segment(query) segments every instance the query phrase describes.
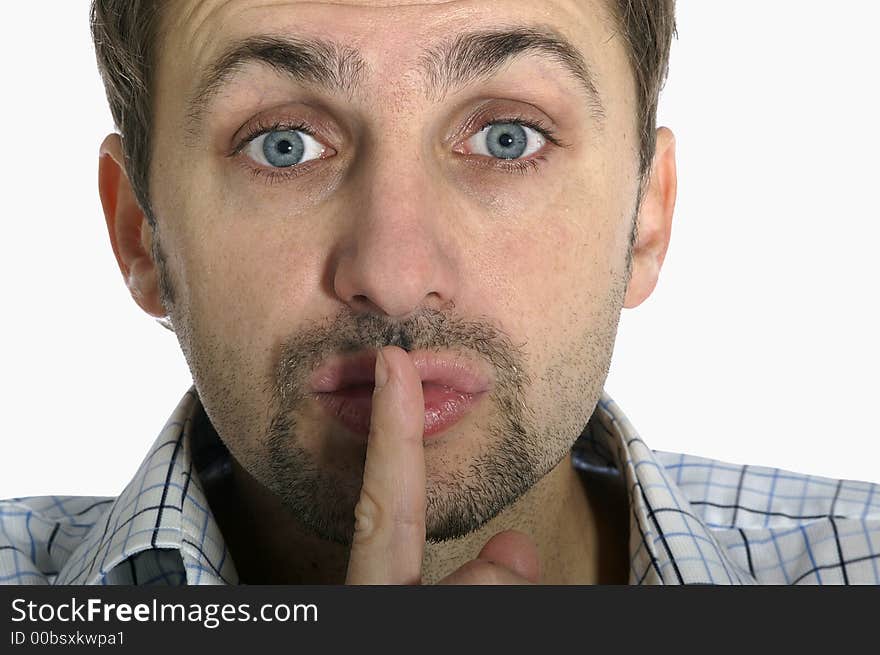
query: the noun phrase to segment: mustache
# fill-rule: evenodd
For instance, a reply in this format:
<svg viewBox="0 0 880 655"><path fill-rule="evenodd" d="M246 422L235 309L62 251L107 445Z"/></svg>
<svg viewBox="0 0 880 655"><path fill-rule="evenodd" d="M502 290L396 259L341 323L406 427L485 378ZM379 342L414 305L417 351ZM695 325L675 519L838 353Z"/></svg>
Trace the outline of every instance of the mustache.
<svg viewBox="0 0 880 655"><path fill-rule="evenodd" d="M397 346L408 352L421 349L437 351L468 351L472 357L480 358L495 370L497 385L502 389L523 389L530 384L525 367L525 343L517 344L488 317L466 319L456 316L453 311L424 308L404 319L391 319L375 314L356 314L346 307L334 316L299 329L280 343L277 356L272 394L282 406L296 402L303 397L307 376L330 356L376 349L391 345Z"/></svg>

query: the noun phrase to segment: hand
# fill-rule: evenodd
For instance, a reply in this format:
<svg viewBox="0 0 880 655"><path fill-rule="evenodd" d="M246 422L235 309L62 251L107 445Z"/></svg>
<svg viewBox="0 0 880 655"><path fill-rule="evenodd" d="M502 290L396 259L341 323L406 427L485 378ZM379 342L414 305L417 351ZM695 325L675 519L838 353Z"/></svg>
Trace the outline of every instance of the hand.
<svg viewBox="0 0 880 655"><path fill-rule="evenodd" d="M426 534L426 478L423 441L424 419L424 400L420 376L406 352L397 347L388 347L381 350L387 365L387 380L382 386L378 357L370 429L361 494L355 510L355 528L345 584L421 584L421 570ZM441 584L533 584L538 582L540 566L536 547L526 535L511 529L497 534L486 543L476 559L467 563L441 581Z"/></svg>

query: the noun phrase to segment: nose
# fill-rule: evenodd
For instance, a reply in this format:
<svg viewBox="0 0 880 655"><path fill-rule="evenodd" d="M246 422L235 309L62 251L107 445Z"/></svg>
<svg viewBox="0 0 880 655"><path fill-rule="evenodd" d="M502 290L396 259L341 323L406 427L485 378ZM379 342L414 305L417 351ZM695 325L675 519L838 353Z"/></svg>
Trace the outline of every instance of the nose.
<svg viewBox="0 0 880 655"><path fill-rule="evenodd" d="M440 310L451 302L458 291L454 230L456 225L448 192L444 194L436 176L431 176L415 158L393 161L390 155L382 163L368 168L354 179L345 209L349 220L343 222L348 228L341 237L334 264L333 281L335 294L357 313L371 312L400 320L424 307Z"/></svg>

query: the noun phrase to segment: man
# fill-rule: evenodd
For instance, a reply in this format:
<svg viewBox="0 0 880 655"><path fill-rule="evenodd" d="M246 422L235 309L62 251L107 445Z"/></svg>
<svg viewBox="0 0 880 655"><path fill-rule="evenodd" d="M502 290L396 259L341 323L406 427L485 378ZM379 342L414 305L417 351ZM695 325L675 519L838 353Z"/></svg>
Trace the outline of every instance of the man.
<svg viewBox="0 0 880 655"><path fill-rule="evenodd" d="M0 507L0 578L29 583L618 583L879 582L880 498L875 485L829 480L651 452L603 389L621 308L638 306L654 289L669 241L676 186L673 136L653 124L674 24L672 2L606 0L392 3L96 2L93 33L119 135L109 135L101 149L100 190L114 253L136 303L174 329L193 374L194 387L178 406L131 483L117 499L58 497L9 500Z"/></svg>

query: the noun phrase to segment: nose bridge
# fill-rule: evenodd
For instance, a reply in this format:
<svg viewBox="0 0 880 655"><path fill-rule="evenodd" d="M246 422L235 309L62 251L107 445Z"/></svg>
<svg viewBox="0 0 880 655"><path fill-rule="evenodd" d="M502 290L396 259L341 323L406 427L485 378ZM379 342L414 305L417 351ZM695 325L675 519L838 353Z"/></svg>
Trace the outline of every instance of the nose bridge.
<svg viewBox="0 0 880 655"><path fill-rule="evenodd" d="M427 227L425 220L418 220L424 212L424 202L432 192L423 156L410 145L406 145L400 140L396 140L394 144L375 145L368 157L362 172L363 180L361 187L366 201L364 208L367 218L373 221L395 224L413 220L420 225Z"/></svg>
<svg viewBox="0 0 880 655"><path fill-rule="evenodd" d="M421 151L411 143L405 146L400 138L390 142L372 145L364 154L361 167L352 183L352 195L349 202L349 230L336 267L334 284L337 295L355 309L379 312L392 317L403 317L427 304L437 309L449 301L454 293L454 276L450 266L449 254L445 252L443 197L435 176L428 169Z"/></svg>

